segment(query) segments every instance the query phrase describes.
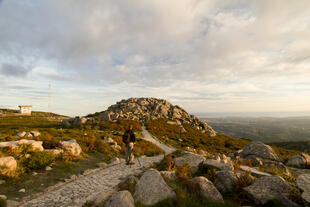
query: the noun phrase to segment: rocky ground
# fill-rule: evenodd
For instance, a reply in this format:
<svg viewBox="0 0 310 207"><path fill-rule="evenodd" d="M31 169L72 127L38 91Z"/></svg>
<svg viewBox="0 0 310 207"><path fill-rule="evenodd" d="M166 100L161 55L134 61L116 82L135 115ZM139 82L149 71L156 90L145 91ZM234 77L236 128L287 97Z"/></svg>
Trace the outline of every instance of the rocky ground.
<svg viewBox="0 0 310 207"><path fill-rule="evenodd" d="M141 157L139 160L135 159L135 164L130 166L126 165L122 159L113 162L108 166L104 164L100 165L103 169L97 169L89 171L82 175L75 177L69 182L64 183L51 187L45 192L25 198L23 202L18 205L23 206L40 206L44 207L51 206L82 206L86 202L95 200L98 195L104 195L112 190L123 179L131 175L135 175L141 173L144 169L149 167L150 165L163 159L163 155L152 157ZM165 150L166 153L175 151L173 149L164 145L158 141L152 138L150 134L144 129L144 139L152 142Z"/></svg>

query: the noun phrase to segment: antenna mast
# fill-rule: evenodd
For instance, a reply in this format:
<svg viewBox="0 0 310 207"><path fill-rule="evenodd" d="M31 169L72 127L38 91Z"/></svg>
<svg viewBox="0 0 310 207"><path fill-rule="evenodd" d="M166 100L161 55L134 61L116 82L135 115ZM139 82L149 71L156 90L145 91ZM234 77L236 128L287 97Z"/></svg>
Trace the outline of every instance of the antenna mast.
<svg viewBox="0 0 310 207"><path fill-rule="evenodd" d="M49 82L48 87L48 111L50 114L51 110L51 85Z"/></svg>

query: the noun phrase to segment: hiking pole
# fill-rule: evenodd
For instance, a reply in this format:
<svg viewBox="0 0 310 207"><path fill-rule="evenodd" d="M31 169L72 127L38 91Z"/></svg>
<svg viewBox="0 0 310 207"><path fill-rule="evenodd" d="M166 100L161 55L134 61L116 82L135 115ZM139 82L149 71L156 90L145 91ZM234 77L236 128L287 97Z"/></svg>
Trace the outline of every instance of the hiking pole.
<svg viewBox="0 0 310 207"><path fill-rule="evenodd" d="M139 165L141 168L141 164L139 158L137 156L138 163L139 161ZM133 147L132 153L134 154L134 149ZM131 167L131 166L130 165L130 167Z"/></svg>

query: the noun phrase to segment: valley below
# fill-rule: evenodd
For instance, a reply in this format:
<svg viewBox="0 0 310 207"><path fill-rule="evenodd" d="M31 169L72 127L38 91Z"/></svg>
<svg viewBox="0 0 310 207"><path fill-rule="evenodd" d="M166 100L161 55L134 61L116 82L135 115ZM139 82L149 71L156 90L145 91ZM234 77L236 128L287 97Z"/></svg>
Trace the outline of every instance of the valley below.
<svg viewBox="0 0 310 207"><path fill-rule="evenodd" d="M201 119L205 121L211 126L218 132L224 134L234 137L243 138L247 138L253 140L259 141L289 149L298 150L306 152L310 152L310 116L301 116L299 117L283 117L279 118L271 117L228 117L206 118Z"/></svg>

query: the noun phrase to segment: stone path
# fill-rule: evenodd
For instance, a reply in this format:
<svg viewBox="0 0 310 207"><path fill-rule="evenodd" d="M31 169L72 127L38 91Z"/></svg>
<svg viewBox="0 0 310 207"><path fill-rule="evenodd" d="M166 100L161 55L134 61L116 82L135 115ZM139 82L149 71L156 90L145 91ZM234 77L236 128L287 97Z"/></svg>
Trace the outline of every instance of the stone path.
<svg viewBox="0 0 310 207"><path fill-rule="evenodd" d="M165 152L165 154L169 154L173 152L174 150L175 152L175 149L162 143L156 139L154 139L152 135L146 130L144 126L142 126L143 139L152 143L156 145L160 148L164 150Z"/></svg>
<svg viewBox="0 0 310 207"><path fill-rule="evenodd" d="M103 169L97 169L92 173L87 175L81 176L77 179L59 186L52 187L44 192L29 200L26 199L20 206L27 207L57 207L61 206L63 207L72 206L76 207L78 206L82 206L86 201L93 200L97 195L101 195L110 191L125 177L131 175L137 174L143 172L143 169L149 167L151 163L158 162L163 159L164 155L158 155L160 156L148 157L143 157L139 158L141 166L137 160L135 162L131 167L122 163ZM157 145L165 151L166 153L174 151L174 149L167 146L152 138L152 137L143 126L143 131L144 139L153 143Z"/></svg>

